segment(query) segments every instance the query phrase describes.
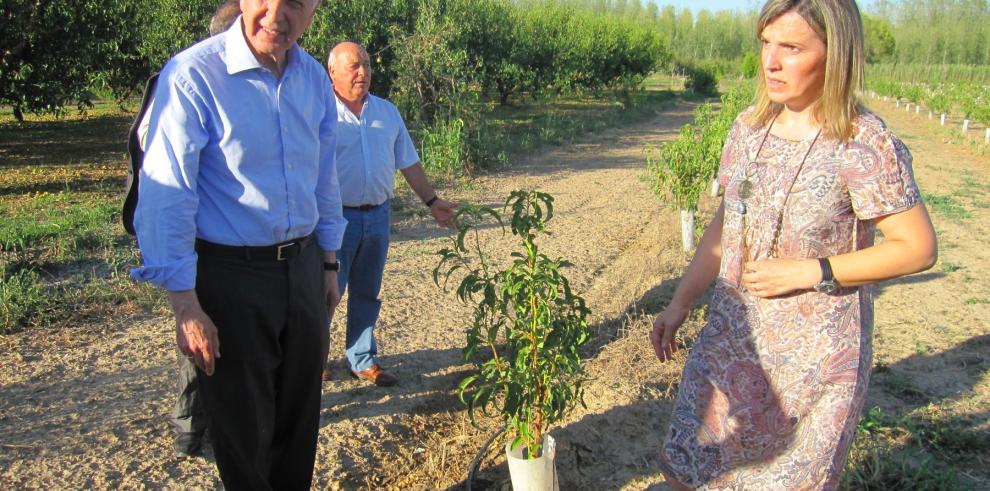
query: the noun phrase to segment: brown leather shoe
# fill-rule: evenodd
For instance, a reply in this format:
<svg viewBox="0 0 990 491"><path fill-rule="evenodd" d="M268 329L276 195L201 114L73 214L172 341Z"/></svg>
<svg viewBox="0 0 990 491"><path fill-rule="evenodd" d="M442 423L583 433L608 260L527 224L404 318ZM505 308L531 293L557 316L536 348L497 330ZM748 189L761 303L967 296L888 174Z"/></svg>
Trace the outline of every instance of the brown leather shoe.
<svg viewBox="0 0 990 491"><path fill-rule="evenodd" d="M353 377L355 378L368 380L381 387L387 387L394 386L398 381L397 377L392 374L391 373L381 369L379 365L375 364L368 368L359 372L351 372Z"/></svg>

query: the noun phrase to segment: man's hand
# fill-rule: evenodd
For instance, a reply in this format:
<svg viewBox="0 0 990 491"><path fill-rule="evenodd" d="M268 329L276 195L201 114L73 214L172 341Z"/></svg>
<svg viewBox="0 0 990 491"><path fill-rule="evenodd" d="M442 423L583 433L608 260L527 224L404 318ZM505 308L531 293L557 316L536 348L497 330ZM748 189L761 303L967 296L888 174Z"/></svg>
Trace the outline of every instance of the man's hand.
<svg viewBox="0 0 990 491"><path fill-rule="evenodd" d="M214 373L216 359L220 358L218 331L213 322L203 310L198 301L195 290L189 290L178 292L169 292L169 298L172 305L176 320L176 338L179 351L185 356L189 358L208 376Z"/></svg>
<svg viewBox="0 0 990 491"><path fill-rule="evenodd" d="M778 258L748 262L743 265L742 282L748 291L757 297L766 298L780 296L794 291L812 288L821 280L821 270L817 260L812 259L808 260L780 259Z"/></svg>
<svg viewBox="0 0 990 491"><path fill-rule="evenodd" d="M452 222L452 217L459 205L453 202L438 198L430 205L430 211L435 220L441 227L450 228L456 228L457 224Z"/></svg>

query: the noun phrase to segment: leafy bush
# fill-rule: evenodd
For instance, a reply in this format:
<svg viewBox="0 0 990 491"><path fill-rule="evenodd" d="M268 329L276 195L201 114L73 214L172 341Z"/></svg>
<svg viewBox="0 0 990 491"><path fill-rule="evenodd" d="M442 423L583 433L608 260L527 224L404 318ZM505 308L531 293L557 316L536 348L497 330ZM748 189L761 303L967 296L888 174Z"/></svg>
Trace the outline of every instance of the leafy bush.
<svg viewBox="0 0 990 491"><path fill-rule="evenodd" d="M701 95L713 95L717 93L719 76L718 69L714 65L703 63L704 64L690 65L685 68L687 79L685 82L685 89Z"/></svg>
<svg viewBox="0 0 990 491"><path fill-rule="evenodd" d="M458 119L447 122L440 122L430 128L425 128L422 132L421 146L422 160L427 170L431 176L437 176L443 178L455 178L467 170L466 151L466 145L463 120Z"/></svg>
<svg viewBox="0 0 990 491"><path fill-rule="evenodd" d="M759 70L759 59L757 54L753 52L748 52L743 59L742 66L742 73L745 78L752 79L756 77Z"/></svg>
<svg viewBox="0 0 990 491"><path fill-rule="evenodd" d="M479 370L460 382L460 396L474 419L475 410L497 407L502 421L515 432L511 447L524 444L531 459L540 456L542 437L546 430L582 401L583 368L579 347L590 339L591 331L586 320L590 312L583 298L574 292L562 270L572 264L562 259L551 259L539 252L535 239L546 231L546 224L553 216L553 196L535 191L514 191L503 208L512 211L509 226L513 235L520 240L520 248L512 254L513 262L502 270L494 264L477 232L477 227L482 221L493 220L505 229L500 214L488 207L464 206L455 217L461 224L457 236L451 239L451 245L438 253L442 258L432 274L437 285L445 286L453 273L464 273L456 290L459 300L474 305L474 318L467 329L467 344L463 351L466 360L476 361ZM475 358L486 354L481 362Z"/></svg>

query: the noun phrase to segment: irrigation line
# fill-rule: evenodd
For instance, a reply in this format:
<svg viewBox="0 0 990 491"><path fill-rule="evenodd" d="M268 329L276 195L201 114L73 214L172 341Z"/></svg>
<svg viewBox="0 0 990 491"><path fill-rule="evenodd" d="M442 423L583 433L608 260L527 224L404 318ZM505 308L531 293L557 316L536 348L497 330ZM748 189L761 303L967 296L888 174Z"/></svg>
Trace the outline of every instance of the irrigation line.
<svg viewBox="0 0 990 491"><path fill-rule="evenodd" d="M506 430L504 426L496 432L483 444L470 466L466 486L466 491L471 491L474 478L476 472L482 458L487 451L492 442Z"/></svg>

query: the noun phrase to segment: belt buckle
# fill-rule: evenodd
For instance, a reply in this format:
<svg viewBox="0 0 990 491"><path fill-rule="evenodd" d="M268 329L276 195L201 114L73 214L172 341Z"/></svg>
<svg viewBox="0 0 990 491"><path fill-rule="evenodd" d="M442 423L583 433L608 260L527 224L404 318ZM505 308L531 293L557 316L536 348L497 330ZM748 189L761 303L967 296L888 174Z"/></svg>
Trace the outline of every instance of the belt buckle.
<svg viewBox="0 0 990 491"><path fill-rule="evenodd" d="M279 261L287 260L289 258L283 256L283 251L292 246L297 245L297 242L289 242L291 243L284 244L277 246L277 254L276 259Z"/></svg>

